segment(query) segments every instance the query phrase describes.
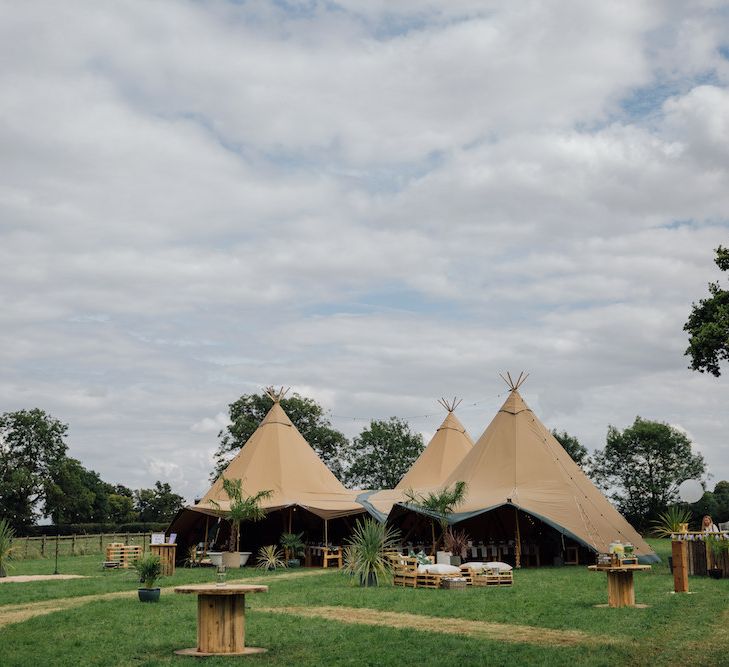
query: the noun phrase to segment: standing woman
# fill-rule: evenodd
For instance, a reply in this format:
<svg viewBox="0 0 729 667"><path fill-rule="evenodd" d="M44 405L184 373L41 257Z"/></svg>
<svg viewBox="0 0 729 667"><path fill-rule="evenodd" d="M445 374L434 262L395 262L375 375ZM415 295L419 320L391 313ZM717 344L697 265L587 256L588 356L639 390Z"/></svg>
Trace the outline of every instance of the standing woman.
<svg viewBox="0 0 729 667"><path fill-rule="evenodd" d="M719 532L718 527L713 523L712 519L709 515L705 515L702 520L702 532Z"/></svg>

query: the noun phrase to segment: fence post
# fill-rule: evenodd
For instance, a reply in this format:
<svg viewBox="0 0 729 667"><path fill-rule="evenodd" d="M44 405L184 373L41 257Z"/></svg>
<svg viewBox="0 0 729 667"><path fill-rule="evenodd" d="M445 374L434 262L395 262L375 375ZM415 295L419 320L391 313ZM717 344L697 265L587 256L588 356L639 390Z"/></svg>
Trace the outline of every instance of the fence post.
<svg viewBox="0 0 729 667"><path fill-rule="evenodd" d="M74 556L75 556L76 534L72 535L72 542L71 555Z"/></svg>
<svg viewBox="0 0 729 667"><path fill-rule="evenodd" d="M41 553L42 557L45 557L46 537L45 533L42 537L41 548Z"/></svg>
<svg viewBox="0 0 729 667"><path fill-rule="evenodd" d="M127 531L125 541L125 545L129 546L130 538L129 534Z"/></svg>
<svg viewBox="0 0 729 667"><path fill-rule="evenodd" d="M103 553L103 533L101 533L99 539L99 547L100 553Z"/></svg>
<svg viewBox="0 0 729 667"><path fill-rule="evenodd" d="M28 554L29 539L27 536L25 539L25 549L24 556L27 560Z"/></svg>

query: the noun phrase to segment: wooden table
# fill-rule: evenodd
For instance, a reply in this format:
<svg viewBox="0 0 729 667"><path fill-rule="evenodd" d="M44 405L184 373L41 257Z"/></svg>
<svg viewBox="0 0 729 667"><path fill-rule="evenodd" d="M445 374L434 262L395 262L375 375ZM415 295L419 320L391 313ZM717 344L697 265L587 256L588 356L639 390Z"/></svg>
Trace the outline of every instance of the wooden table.
<svg viewBox="0 0 729 667"><path fill-rule="evenodd" d="M309 566L312 564L313 556L322 557L322 568L328 568L330 561L334 562L338 568L342 568L343 564L343 550L340 546L335 548L319 546L312 546L310 545L306 547L306 565Z"/></svg>
<svg viewBox="0 0 729 667"><path fill-rule="evenodd" d="M150 550L151 554L156 555L160 558L161 572L162 576L171 576L175 574L176 544L164 543L150 545Z"/></svg>
<svg viewBox="0 0 729 667"><path fill-rule="evenodd" d="M175 654L202 656L227 655L244 655L256 653L264 653L266 649L245 646L245 594L267 592L269 586L259 585L227 584L223 586L212 584L195 584L175 587L174 592L196 594L198 598L197 646L193 648L177 650Z"/></svg>
<svg viewBox="0 0 729 667"><path fill-rule="evenodd" d="M628 565L604 567L593 566L588 566L588 570L596 572L607 572L608 594L608 606L612 608L627 607L636 607L633 577L634 572L652 569L650 565Z"/></svg>

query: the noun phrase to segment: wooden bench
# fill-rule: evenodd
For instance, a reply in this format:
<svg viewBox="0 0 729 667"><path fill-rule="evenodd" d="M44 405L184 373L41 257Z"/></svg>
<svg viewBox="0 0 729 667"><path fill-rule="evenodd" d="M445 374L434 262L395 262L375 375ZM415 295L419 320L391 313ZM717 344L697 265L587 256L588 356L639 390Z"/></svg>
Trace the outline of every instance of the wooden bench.
<svg viewBox="0 0 729 667"><path fill-rule="evenodd" d="M486 569L479 571L471 570L470 577L472 586L477 587L500 586L513 586L513 574L511 570L507 571L502 571L495 569Z"/></svg>

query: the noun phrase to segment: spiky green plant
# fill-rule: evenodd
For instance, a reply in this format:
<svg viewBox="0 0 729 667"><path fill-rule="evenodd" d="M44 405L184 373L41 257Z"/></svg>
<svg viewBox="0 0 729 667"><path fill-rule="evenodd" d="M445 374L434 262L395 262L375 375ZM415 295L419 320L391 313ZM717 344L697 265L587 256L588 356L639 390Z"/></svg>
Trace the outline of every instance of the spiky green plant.
<svg viewBox="0 0 729 667"><path fill-rule="evenodd" d="M680 531L680 524L688 523L692 516L689 510L678 505L674 505L667 508L664 512L659 514L657 519L651 523L651 529L653 534L658 537L668 537Z"/></svg>
<svg viewBox="0 0 729 667"><path fill-rule="evenodd" d="M305 545L303 541L304 532L298 533L292 533L284 532L281 536L279 541L284 550L286 561L304 555L304 551Z"/></svg>
<svg viewBox="0 0 729 667"><path fill-rule="evenodd" d="M223 477L222 481L223 489L230 499L230 505L227 517L231 524L231 531L229 545L229 552L240 551L240 528L242 523L248 521L259 521L266 517L265 511L261 506L261 501L270 498L273 492L269 490L260 491L254 495L249 495L244 492L241 479L230 479ZM221 509L220 505L215 501L210 501L217 509Z"/></svg>
<svg viewBox="0 0 729 667"><path fill-rule="evenodd" d="M275 545L267 545L260 548L257 555L257 567L266 570L274 570L278 568L284 568L288 566L283 559L283 554L279 548Z"/></svg>
<svg viewBox="0 0 729 667"><path fill-rule="evenodd" d="M136 560L133 564L139 576L140 580L144 585L143 587L147 589L154 589L157 580L161 574L161 564L159 556L155 555L149 555Z"/></svg>
<svg viewBox="0 0 729 667"><path fill-rule="evenodd" d="M7 570L11 569L12 565L13 540L15 536L15 531L4 518L0 522L0 577L5 577Z"/></svg>
<svg viewBox="0 0 729 667"><path fill-rule="evenodd" d="M424 494L419 494L409 488L405 493L406 503L416 508L423 510L430 516L433 547L433 555L437 551L437 542L444 537L449 524L449 517L465 500L468 488L466 482L458 481L451 487L447 487ZM436 541L435 527L436 521L439 525L441 530L441 536Z"/></svg>
<svg viewBox="0 0 729 667"><path fill-rule="evenodd" d="M390 563L385 557L385 552L393 550L397 548L400 535L399 531L371 518L366 518L362 520L358 520L354 530L344 550L345 572L359 577L360 585L365 586L374 581L375 585L379 585L380 579L390 573Z"/></svg>

